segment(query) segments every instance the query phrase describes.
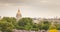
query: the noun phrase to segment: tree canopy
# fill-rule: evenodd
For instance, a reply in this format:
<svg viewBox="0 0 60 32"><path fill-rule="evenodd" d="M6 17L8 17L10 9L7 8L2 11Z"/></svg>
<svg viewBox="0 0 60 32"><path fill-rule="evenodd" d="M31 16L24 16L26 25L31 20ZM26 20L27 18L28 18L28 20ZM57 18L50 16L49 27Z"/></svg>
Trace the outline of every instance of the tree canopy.
<svg viewBox="0 0 60 32"><path fill-rule="evenodd" d="M37 23L33 23L33 19L31 18L26 18L28 17L24 18L19 19L21 20L16 21L16 18L12 17L3 17L0 21L0 31L5 32L12 32L13 29L26 30L32 30L36 31L41 30L45 30L52 29L51 26L51 22L47 21L43 21L45 20L39 22L37 25ZM56 29L60 30L60 23L59 25L56 21L54 24L56 27Z"/></svg>

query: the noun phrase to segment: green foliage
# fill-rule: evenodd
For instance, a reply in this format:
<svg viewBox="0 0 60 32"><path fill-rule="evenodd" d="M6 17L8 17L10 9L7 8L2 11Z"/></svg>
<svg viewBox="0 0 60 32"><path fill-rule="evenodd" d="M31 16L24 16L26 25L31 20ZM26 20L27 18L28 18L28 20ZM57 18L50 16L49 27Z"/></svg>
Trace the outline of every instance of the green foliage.
<svg viewBox="0 0 60 32"><path fill-rule="evenodd" d="M3 32L12 32L13 28L14 30L16 26L16 22L17 22L15 18L13 17L3 17L0 21L0 30Z"/></svg>
<svg viewBox="0 0 60 32"><path fill-rule="evenodd" d="M43 21L42 26L42 30L48 30L51 24L49 21Z"/></svg>
<svg viewBox="0 0 60 32"><path fill-rule="evenodd" d="M38 31L39 29L38 24L34 23L32 26L31 30Z"/></svg>
<svg viewBox="0 0 60 32"><path fill-rule="evenodd" d="M5 21L11 23L12 23L12 26L13 24L15 29L16 27L16 22L17 24L16 18L12 17L4 17L0 20L3 21Z"/></svg>
<svg viewBox="0 0 60 32"><path fill-rule="evenodd" d="M49 25L48 24L44 24L43 26L42 24L42 29L44 30L48 30L49 29Z"/></svg>
<svg viewBox="0 0 60 32"><path fill-rule="evenodd" d="M16 28L21 29L30 30L30 29L32 26L31 27L32 23L32 18L23 18L19 20L17 24L19 26Z"/></svg>
<svg viewBox="0 0 60 32"><path fill-rule="evenodd" d="M60 24L56 26L58 31L59 30L60 30Z"/></svg>
<svg viewBox="0 0 60 32"><path fill-rule="evenodd" d="M16 18L12 17L3 17L0 21L0 30L3 32L12 32L13 29L26 30L35 30L33 31L44 30L53 29L53 27L51 27L51 22L47 21L42 20L44 21L40 21L40 23L38 24L31 22L33 21L32 18L23 18L17 21L16 22ZM54 25L56 26L56 29L60 30L60 23L59 25L56 21Z"/></svg>
<svg viewBox="0 0 60 32"><path fill-rule="evenodd" d="M32 26L29 22L25 27L26 30L31 30Z"/></svg>
<svg viewBox="0 0 60 32"><path fill-rule="evenodd" d="M54 29L56 29L56 26L54 25L50 25L49 30Z"/></svg>
<svg viewBox="0 0 60 32"><path fill-rule="evenodd" d="M0 30L3 32L12 32L14 26L12 25L13 24L6 21L0 21Z"/></svg>
<svg viewBox="0 0 60 32"><path fill-rule="evenodd" d="M34 31L41 30L48 30L51 23L47 21L42 21L42 22L38 24L34 23L32 23L32 19L30 18L23 18L19 20L17 24L18 24L19 29L31 30L36 30Z"/></svg>
<svg viewBox="0 0 60 32"><path fill-rule="evenodd" d="M54 22L54 26L55 25L57 30L60 30L60 23L56 22Z"/></svg>
<svg viewBox="0 0 60 32"><path fill-rule="evenodd" d="M42 24L40 22L38 25L39 30L42 30Z"/></svg>

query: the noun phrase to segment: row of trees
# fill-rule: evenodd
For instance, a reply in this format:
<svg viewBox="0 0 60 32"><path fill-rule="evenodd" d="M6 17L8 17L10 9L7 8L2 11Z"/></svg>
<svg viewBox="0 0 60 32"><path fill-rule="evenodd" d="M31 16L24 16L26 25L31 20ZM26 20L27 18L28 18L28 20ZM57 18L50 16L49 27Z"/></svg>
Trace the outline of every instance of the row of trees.
<svg viewBox="0 0 60 32"><path fill-rule="evenodd" d="M41 30L47 30L52 28L48 28L51 26L51 22L47 21L40 21L40 23L39 24L33 23L33 22L32 18L23 18L17 21L16 22L16 18L12 17L3 17L0 21L0 31L5 32L12 32L14 30L12 29L23 30L32 30L36 31ZM55 29L60 29L60 24L55 23L55 25L57 28Z"/></svg>

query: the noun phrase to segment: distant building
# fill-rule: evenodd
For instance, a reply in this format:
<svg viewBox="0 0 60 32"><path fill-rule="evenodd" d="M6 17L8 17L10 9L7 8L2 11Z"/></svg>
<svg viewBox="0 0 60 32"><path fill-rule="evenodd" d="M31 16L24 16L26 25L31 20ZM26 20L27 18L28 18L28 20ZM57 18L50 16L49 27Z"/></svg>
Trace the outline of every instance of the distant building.
<svg viewBox="0 0 60 32"><path fill-rule="evenodd" d="M49 19L45 18L33 18L33 23L37 23L37 24L41 22L42 21L47 21L52 22L53 25L56 21L59 25L60 21L60 18L47 18Z"/></svg>
<svg viewBox="0 0 60 32"><path fill-rule="evenodd" d="M38 24L40 22L39 19L35 18L33 18L33 23L37 23Z"/></svg>
<svg viewBox="0 0 60 32"><path fill-rule="evenodd" d="M16 15L16 18L17 20L21 19L22 16L20 10L18 8L18 11Z"/></svg>

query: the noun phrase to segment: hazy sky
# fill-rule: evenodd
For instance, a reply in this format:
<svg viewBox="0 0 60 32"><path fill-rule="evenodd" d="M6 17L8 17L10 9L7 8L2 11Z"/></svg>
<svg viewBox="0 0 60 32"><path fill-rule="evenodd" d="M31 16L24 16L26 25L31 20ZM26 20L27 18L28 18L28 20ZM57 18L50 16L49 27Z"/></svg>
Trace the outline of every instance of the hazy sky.
<svg viewBox="0 0 60 32"><path fill-rule="evenodd" d="M21 9L21 13L23 17L44 17L48 18L57 16L60 17L60 0L0 0L0 16L6 16L15 17L19 7L20 11Z"/></svg>

